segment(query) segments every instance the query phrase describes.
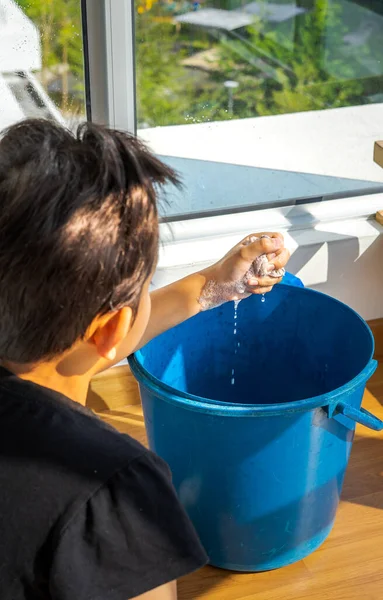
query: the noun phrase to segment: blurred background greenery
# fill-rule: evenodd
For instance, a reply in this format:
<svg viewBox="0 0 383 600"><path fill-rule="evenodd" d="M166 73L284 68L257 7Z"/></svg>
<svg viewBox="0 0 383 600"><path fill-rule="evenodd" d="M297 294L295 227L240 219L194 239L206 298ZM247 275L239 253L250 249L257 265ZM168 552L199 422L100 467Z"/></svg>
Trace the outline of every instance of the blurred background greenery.
<svg viewBox="0 0 383 600"><path fill-rule="evenodd" d="M250 5L237 0L136 0L136 49L138 128L243 118L349 106L383 101L383 54L381 41L383 37L383 2L376 0L258 0ZM84 112L83 91L83 57L80 0L18 0L18 4L40 30L43 68L37 77L65 116ZM182 22L182 16L205 11L210 8L229 11L228 17L241 11L251 16L249 25L233 29Z"/></svg>

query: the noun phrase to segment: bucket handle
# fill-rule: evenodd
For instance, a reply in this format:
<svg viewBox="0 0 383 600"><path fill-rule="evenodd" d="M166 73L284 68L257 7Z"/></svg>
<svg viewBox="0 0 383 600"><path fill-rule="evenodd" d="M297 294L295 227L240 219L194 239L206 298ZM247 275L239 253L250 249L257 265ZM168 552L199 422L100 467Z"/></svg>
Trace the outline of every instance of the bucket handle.
<svg viewBox="0 0 383 600"><path fill-rule="evenodd" d="M365 409L363 408L358 409L342 401L336 402L328 407L328 414L330 418L334 416L337 413L344 415L346 417L375 431L383 431L383 421ZM378 362L372 358L366 368L360 376L363 377L364 382L370 379L370 378L376 370Z"/></svg>
<svg viewBox="0 0 383 600"><path fill-rule="evenodd" d="M364 408L357 409L343 402L339 402L336 406L335 413L339 413L350 419L367 427L373 430L378 431L383 431L383 421L378 418Z"/></svg>

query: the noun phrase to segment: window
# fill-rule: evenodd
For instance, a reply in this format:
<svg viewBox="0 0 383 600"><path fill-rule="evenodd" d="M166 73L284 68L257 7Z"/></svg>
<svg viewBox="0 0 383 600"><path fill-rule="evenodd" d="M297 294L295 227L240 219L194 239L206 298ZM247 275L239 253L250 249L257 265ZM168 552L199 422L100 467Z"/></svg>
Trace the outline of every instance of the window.
<svg viewBox="0 0 383 600"><path fill-rule="evenodd" d="M377 0L141 0L135 0L135 29L138 133L183 174L186 185L186 193L173 195L166 215L171 219L246 210L356 195L364 195L383 190L383 173L372 161L373 141L382 135L383 99L383 4Z"/></svg>
<svg viewBox="0 0 383 600"><path fill-rule="evenodd" d="M0 130L9 125L26 117L37 117L53 119L61 123L73 126L85 116L84 88L83 47L81 31L81 19L80 0L0 0Z"/></svg>
<svg viewBox="0 0 383 600"><path fill-rule="evenodd" d="M164 216L169 220L186 219L359 196L361 204L367 196L383 190L383 171L372 162L373 141L382 137L383 97L383 3L377 0L0 0L0 129L26 116L43 116L73 126L87 115L115 126L137 131L159 155L178 169L185 183L183 192L169 190ZM85 25L85 43L82 38L82 21Z"/></svg>

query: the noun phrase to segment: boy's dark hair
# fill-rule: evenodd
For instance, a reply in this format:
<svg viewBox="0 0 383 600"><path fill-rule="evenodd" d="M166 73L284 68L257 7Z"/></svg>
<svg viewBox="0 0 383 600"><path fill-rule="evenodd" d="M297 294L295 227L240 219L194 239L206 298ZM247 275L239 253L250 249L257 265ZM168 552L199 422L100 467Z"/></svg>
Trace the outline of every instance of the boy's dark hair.
<svg viewBox="0 0 383 600"><path fill-rule="evenodd" d="M80 126L75 135L61 126L45 120L29 119L5 130L0 141L0 358L15 363L35 362L61 354L83 336L93 319L98 315L128 305L136 312L143 284L155 266L158 249L158 218L156 202L156 186L169 182L179 184L175 172L159 160L136 138L128 134L87 123Z"/></svg>

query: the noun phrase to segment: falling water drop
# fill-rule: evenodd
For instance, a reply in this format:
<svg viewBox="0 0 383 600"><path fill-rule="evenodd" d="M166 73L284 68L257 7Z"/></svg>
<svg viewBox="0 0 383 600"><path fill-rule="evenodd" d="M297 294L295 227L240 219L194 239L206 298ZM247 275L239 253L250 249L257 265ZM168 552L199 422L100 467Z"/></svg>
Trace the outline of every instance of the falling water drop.
<svg viewBox="0 0 383 600"><path fill-rule="evenodd" d="M237 328L238 308L240 300L235 300L234 303L234 327L233 331L235 336L237 335ZM231 385L235 385L235 369L233 366L231 374ZM236 356L238 349L239 345L239 341L238 343L235 343L235 349L234 353Z"/></svg>

